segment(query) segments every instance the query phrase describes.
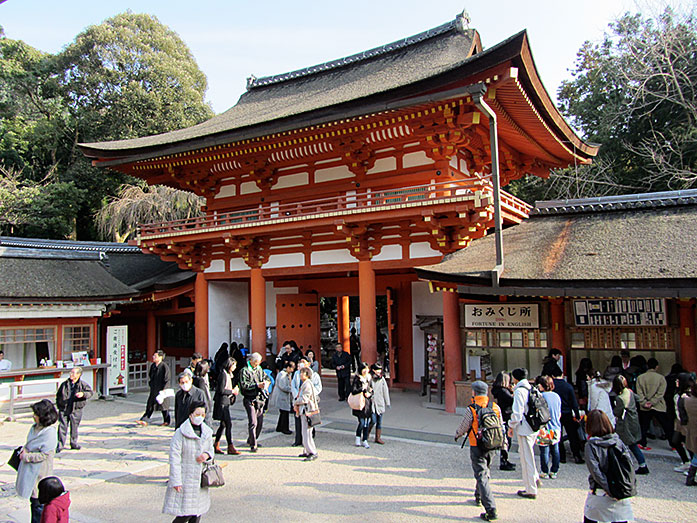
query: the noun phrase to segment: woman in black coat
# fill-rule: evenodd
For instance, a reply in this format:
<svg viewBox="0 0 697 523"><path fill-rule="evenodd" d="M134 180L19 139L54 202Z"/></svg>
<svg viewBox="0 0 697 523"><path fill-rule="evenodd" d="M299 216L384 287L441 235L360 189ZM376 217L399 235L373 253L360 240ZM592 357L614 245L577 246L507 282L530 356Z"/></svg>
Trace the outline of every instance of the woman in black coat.
<svg viewBox="0 0 697 523"><path fill-rule="evenodd" d="M235 378L236 361L230 357L224 364L218 377L214 399L213 418L220 421L220 423L214 439L214 449L216 454L224 454L220 447L220 440L224 429L227 443L227 454L234 455L239 455L240 453L234 446L232 436L232 421L230 411L230 407L235 403L237 394L239 393L239 387Z"/></svg>
<svg viewBox="0 0 697 523"><path fill-rule="evenodd" d="M510 375L504 372L500 372L497 376L492 387L492 393L501 411L505 429L504 434L508 434L507 425L512 413L513 399L512 387L510 380ZM508 441L508 445L501 449L500 460L500 470L509 471L515 470L515 464L509 462L507 448L510 448L511 442L511 438L507 435Z"/></svg>
<svg viewBox="0 0 697 523"><path fill-rule="evenodd" d="M358 418L358 426L356 430L356 436L355 445L369 448L368 439L370 431L370 423L372 419L372 396L373 394L372 383L369 371L369 367L367 363L361 363L352 381L351 394L364 397L364 405L362 409L352 409L352 414Z"/></svg>

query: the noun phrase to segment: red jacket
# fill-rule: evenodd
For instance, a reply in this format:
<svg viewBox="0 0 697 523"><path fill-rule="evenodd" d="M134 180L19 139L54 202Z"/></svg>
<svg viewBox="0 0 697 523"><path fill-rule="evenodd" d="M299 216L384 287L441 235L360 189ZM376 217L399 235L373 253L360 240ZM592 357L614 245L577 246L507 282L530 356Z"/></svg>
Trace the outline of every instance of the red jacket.
<svg viewBox="0 0 697 523"><path fill-rule="evenodd" d="M69 516L70 496L68 491L67 491L44 506L41 519L41 523L69 523Z"/></svg>

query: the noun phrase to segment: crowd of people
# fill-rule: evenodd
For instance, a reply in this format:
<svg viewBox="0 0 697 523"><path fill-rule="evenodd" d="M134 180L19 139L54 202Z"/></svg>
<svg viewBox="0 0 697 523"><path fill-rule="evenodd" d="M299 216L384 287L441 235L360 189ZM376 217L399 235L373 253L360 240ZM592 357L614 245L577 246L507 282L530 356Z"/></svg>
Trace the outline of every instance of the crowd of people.
<svg viewBox="0 0 697 523"><path fill-rule="evenodd" d="M681 460L674 470L686 474L686 486L694 486L697 469L697 387L695 376L675 364L667 376L660 375L658 361L654 358L632 357L627 350L612 358L608 367L602 373L593 369L589 359L580 360L575 385L565 380L560 363L561 351L553 348L545 359L541 375L529 381L527 369L518 368L509 373L498 373L492 388L493 403L489 398L487 384L481 381L472 383L472 400L455 434L455 441L466 435L471 446L470 457L476 483L475 502L486 509L480 517L487 521L498 519L489 481L491 464L495 452L500 452L500 470L513 471L517 467L508 460L513 436L517 441L523 487L516 495L534 501L542 479L556 479L560 471L560 463L567 463L564 441L568 441L575 464L586 464L589 471L589 490L584 509L584 523L629 521L633 519L631 500L636 490L621 495L617 493L614 479L615 463L625 464L623 474L635 482L635 475L649 474L644 451L651 451L646 439L657 437L659 429ZM534 449L539 446L540 468L538 473ZM635 468L630 455L636 459Z"/></svg>

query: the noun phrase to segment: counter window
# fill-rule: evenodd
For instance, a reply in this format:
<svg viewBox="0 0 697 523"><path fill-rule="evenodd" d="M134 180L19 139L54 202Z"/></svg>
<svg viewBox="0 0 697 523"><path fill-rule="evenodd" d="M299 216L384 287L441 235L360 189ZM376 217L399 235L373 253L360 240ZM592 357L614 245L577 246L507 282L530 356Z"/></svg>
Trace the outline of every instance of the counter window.
<svg viewBox="0 0 697 523"><path fill-rule="evenodd" d="M85 326L78 326L64 327L63 342L63 359L70 359L69 357L72 352L86 351L89 353L91 350L91 328L90 324Z"/></svg>
<svg viewBox="0 0 697 523"><path fill-rule="evenodd" d="M33 327L31 328L22 328L0 329L0 348L4 351L6 359L12 362L12 369L31 368L37 367L40 359L53 359L55 356L55 329L50 327Z"/></svg>

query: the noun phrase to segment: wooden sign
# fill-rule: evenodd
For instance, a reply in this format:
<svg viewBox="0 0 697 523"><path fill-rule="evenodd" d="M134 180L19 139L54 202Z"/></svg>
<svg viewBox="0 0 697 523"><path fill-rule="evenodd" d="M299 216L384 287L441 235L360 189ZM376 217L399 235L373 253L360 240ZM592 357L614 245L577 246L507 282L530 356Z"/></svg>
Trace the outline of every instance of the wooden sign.
<svg viewBox="0 0 697 523"><path fill-rule="evenodd" d="M539 328L539 309L538 304L511 304L493 303L485 304L465 304L465 328Z"/></svg>

